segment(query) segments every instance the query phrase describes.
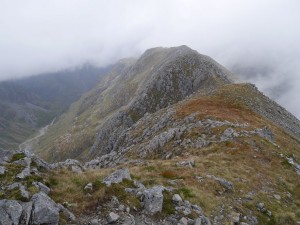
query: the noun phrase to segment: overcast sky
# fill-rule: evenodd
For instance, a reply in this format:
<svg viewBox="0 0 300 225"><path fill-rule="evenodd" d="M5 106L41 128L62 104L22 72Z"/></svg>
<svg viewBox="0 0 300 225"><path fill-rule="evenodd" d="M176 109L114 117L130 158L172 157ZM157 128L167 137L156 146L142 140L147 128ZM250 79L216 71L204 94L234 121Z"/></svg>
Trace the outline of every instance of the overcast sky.
<svg viewBox="0 0 300 225"><path fill-rule="evenodd" d="M0 80L7 79L56 70L79 65L86 62L91 62L101 66L111 63L120 58L131 56L137 56L149 47L187 45L201 53L209 55L224 65L238 73L246 74L249 80L255 82L260 89L277 100L300 118L300 0L294 0L50 0L0 0Z"/></svg>

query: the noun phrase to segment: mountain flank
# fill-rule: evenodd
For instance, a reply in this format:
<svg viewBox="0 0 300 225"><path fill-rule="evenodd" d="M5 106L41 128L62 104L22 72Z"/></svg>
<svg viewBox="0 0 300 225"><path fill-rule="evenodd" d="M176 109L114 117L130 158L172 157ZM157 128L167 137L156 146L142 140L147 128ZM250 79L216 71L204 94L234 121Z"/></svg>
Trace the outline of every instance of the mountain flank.
<svg viewBox="0 0 300 225"><path fill-rule="evenodd" d="M86 65L79 68L75 68L68 70L53 73L43 74L15 80L0 82L0 148L5 149L17 149L20 144L33 135L41 128L50 123L57 116L66 111L71 103L79 99L83 93L91 89L94 85L100 81L101 74L105 73L108 69L95 67L90 65Z"/></svg>

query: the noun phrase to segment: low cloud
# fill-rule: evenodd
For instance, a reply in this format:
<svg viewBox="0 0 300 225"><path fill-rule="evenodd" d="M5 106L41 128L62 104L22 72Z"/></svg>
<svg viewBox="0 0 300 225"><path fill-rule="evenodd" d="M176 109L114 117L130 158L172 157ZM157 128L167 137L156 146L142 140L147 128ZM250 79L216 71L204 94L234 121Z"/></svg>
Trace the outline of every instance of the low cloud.
<svg viewBox="0 0 300 225"><path fill-rule="evenodd" d="M136 0L54 0L50 1L44 0L1 0L0 5L0 80L9 79L39 73L58 70L90 62L102 66L112 63L122 57L137 56L148 48L159 46L175 46L185 44L203 54L209 55L224 65L240 74L244 80L255 82L258 87L300 117L300 106L298 98L300 85L300 31L298 27L300 23L300 2L296 0L247 0L243 1L237 0L146 0L142 1Z"/></svg>

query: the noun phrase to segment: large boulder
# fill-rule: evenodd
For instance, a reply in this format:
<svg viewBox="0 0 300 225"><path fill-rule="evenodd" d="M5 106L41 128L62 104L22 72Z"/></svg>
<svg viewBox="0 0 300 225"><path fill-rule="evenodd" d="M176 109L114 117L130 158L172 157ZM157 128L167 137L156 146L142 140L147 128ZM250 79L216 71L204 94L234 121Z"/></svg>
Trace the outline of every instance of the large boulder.
<svg viewBox="0 0 300 225"><path fill-rule="evenodd" d="M131 177L128 169L126 167L125 169L121 169L114 172L103 180L103 184L104 183L108 186L109 186L113 183L120 183L124 180L122 179L127 179L131 180Z"/></svg>
<svg viewBox="0 0 300 225"><path fill-rule="evenodd" d="M155 187L148 189L144 190L142 198L142 203L144 207L146 213L153 214L159 212L161 212L163 203L163 193L164 187L162 186L155 186Z"/></svg>
<svg viewBox="0 0 300 225"><path fill-rule="evenodd" d="M22 206L15 200L0 200L0 225L18 225L19 223L22 212Z"/></svg>
<svg viewBox="0 0 300 225"><path fill-rule="evenodd" d="M33 204L32 213L32 218L31 220L33 225L38 225L42 224L49 225L57 225L59 220L59 208L54 201L43 192L39 192L33 196L31 200Z"/></svg>

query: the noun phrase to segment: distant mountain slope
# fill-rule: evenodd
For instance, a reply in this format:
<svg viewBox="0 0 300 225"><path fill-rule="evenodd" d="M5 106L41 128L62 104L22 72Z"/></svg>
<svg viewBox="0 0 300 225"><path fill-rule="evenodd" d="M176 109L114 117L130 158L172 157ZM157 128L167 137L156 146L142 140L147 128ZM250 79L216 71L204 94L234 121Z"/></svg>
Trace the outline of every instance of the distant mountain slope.
<svg viewBox="0 0 300 225"><path fill-rule="evenodd" d="M46 158L54 160L69 157L91 158L95 156L107 153L114 149L116 140L123 130L129 127L139 119L147 112L154 112L161 108L171 105L185 98L200 89L207 90L213 90L221 85L232 82L233 75L227 70L209 57L202 55L195 51L185 46L170 48L155 48L147 50L138 60L124 67L124 69L116 74L107 88L103 90L100 82L100 87L74 104L72 110L59 120L57 125L52 127L53 132L49 131L41 141L40 151ZM66 127L66 117L69 117L69 129L55 137L54 130L58 127ZM92 126L94 128L97 123L97 135L89 135ZM80 106L91 99L95 102L88 107ZM54 145L49 146L50 139L54 141ZM76 115L74 119L70 119L71 114ZM91 120L92 115L98 115Z"/></svg>
<svg viewBox="0 0 300 225"><path fill-rule="evenodd" d="M68 108L71 103L79 98L82 94L90 89L98 83L102 74L108 69L93 67L95 66L87 65L80 68L75 68L71 70L67 70L54 73L43 74L21 79L1 82L0 85L0 148L5 149L16 149L20 143L24 141L38 129L46 125Z"/></svg>

